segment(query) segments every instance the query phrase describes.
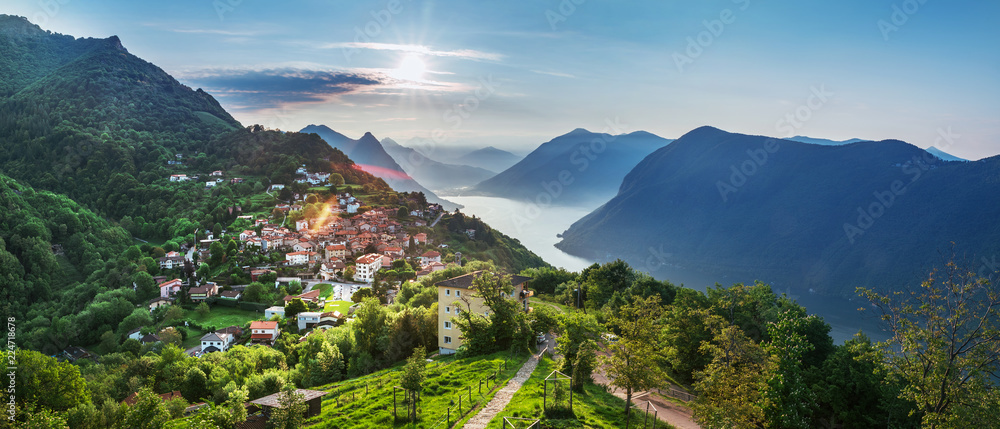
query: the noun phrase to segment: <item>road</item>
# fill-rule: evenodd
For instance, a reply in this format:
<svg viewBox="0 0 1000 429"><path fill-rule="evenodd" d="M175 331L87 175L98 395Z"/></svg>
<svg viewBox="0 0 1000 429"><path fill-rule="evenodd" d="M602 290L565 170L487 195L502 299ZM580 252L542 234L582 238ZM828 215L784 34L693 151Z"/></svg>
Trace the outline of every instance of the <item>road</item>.
<svg viewBox="0 0 1000 429"><path fill-rule="evenodd" d="M445 213L443 212L441 213L440 213L438 217L430 224L430 228L434 228L436 225L441 219Z"/></svg>

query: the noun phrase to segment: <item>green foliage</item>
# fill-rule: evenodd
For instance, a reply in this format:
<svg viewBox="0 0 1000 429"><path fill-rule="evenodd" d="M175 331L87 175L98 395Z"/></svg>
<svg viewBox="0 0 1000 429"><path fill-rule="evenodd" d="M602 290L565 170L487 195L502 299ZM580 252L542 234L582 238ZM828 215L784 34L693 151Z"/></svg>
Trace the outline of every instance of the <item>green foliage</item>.
<svg viewBox="0 0 1000 429"><path fill-rule="evenodd" d="M131 406L127 406L124 412L125 414L124 418L117 427L124 429L157 429L162 428L170 416L162 399L150 389L146 388L139 389L136 405Z"/></svg>
<svg viewBox="0 0 1000 429"><path fill-rule="evenodd" d="M626 390L626 403L630 405L633 392L654 387L663 377L655 359L656 354L655 339L655 325L663 314L659 296L652 296L644 299L639 299L621 308L620 313L609 320L609 329L618 333L620 339L608 347L611 355L601 360L607 368L607 375L614 380L610 384Z"/></svg>
<svg viewBox="0 0 1000 429"><path fill-rule="evenodd" d="M276 429L297 429L303 426L304 418L304 414L307 410L307 406L302 395L296 392L294 386L290 385L286 385L282 390L278 400L278 405L272 412L269 424Z"/></svg>
<svg viewBox="0 0 1000 429"><path fill-rule="evenodd" d="M14 360L17 364L16 391L16 400L19 408L26 408L29 404L48 409L60 411L65 411L78 405L90 402L90 393L78 367L68 362L60 362L55 359L34 351L19 349L14 354ZM9 362L8 352L4 351L5 362Z"/></svg>
<svg viewBox="0 0 1000 429"><path fill-rule="evenodd" d="M470 311L470 298L467 293L453 303L456 308L461 308L462 312L452 320L461 332L463 337L462 354L469 356L491 353L500 350L526 351L534 334L523 311L517 302L508 298L514 289L508 276L485 270L474 279L469 292L482 300L489 312L487 316Z"/></svg>
<svg viewBox="0 0 1000 429"><path fill-rule="evenodd" d="M299 313L308 311L308 308L304 302L299 298L295 298L288 302L285 306L285 318L295 318L297 315Z"/></svg>

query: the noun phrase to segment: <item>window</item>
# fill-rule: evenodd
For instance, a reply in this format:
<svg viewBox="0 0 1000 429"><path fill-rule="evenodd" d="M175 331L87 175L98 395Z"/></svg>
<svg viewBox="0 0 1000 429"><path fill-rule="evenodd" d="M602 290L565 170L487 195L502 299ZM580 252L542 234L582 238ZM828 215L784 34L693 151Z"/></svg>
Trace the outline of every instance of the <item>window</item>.
<svg viewBox="0 0 1000 429"><path fill-rule="evenodd" d="M449 289L445 289L447 297L448 296L452 295L451 294L451 290Z"/></svg>
<svg viewBox="0 0 1000 429"><path fill-rule="evenodd" d="M451 344L452 342L452 338L449 336L444 336L444 343L447 344Z"/></svg>
<svg viewBox="0 0 1000 429"><path fill-rule="evenodd" d="M460 296L459 297L461 296L461 292L457 290L456 291L456 296Z"/></svg>
<svg viewBox="0 0 1000 429"><path fill-rule="evenodd" d="M451 307L449 306L445 306L445 313L451 313Z"/></svg>
<svg viewBox="0 0 1000 429"><path fill-rule="evenodd" d="M452 323L449 321L445 321L444 324L444 328L447 329L451 329Z"/></svg>
<svg viewBox="0 0 1000 429"><path fill-rule="evenodd" d="M489 311L485 311L484 314L484 316L489 317Z"/></svg>

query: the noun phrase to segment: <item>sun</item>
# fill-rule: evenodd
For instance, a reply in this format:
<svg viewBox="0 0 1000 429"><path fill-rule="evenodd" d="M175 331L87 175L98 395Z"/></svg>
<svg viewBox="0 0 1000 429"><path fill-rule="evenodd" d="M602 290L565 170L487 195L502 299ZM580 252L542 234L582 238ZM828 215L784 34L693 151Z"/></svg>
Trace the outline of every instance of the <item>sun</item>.
<svg viewBox="0 0 1000 429"><path fill-rule="evenodd" d="M397 78L412 81L418 81L423 80L423 76L426 70L426 65L422 59L416 54L411 54L404 57L396 69L394 69L393 75Z"/></svg>

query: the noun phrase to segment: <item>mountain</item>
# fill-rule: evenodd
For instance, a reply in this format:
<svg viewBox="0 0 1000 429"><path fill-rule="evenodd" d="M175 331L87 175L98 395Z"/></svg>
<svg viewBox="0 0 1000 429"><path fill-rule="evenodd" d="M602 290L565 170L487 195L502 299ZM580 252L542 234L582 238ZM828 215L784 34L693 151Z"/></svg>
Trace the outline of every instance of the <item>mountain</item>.
<svg viewBox="0 0 1000 429"><path fill-rule="evenodd" d="M613 196L625 174L647 155L671 142L667 139L642 131L615 136L603 133L595 133L579 128L541 145L519 162L496 176L480 183L473 188L472 192L513 199L526 199L540 205L573 205L598 204Z"/></svg>
<svg viewBox="0 0 1000 429"><path fill-rule="evenodd" d="M968 162L968 160L961 158L955 156L947 153L933 146L925 150L935 156L944 161L951 161Z"/></svg>
<svg viewBox="0 0 1000 429"><path fill-rule="evenodd" d="M439 162L425 156L414 149L402 146L390 138L384 138L381 142L382 146L403 169L407 173L417 181L435 191L444 191L463 188L474 185L497 174L486 169L465 165L458 165Z"/></svg>
<svg viewBox="0 0 1000 429"><path fill-rule="evenodd" d="M521 160L522 158L509 152L496 148L492 146L488 146L465 154L455 158L454 162L461 164L482 168L494 172L500 172L509 168Z"/></svg>
<svg viewBox="0 0 1000 429"><path fill-rule="evenodd" d="M837 141L828 139L807 137L805 136L793 136L795 137L785 138L787 140L810 144L822 145L831 146L836 146L867 141L865 140L854 138L847 140L841 141Z"/></svg>
<svg viewBox="0 0 1000 429"><path fill-rule="evenodd" d="M329 145L342 151L347 155L363 170L383 179L396 191L409 192L423 192L429 202L439 203L449 211L459 206L441 198L418 182L405 171L386 151L376 137L369 132L365 133L360 139L356 140L351 139L335 131L324 125L309 125L301 130L300 133L316 134L325 140Z"/></svg>
<svg viewBox="0 0 1000 429"><path fill-rule="evenodd" d="M896 287L919 282L951 252L976 263L1000 252L1000 228L995 221L1000 215L1000 156L969 163L945 162L914 146L897 140L824 146L731 133L703 126L646 157L625 178L616 197L569 227L557 247L576 255L600 259L621 258L656 275L661 266L668 265L731 275L750 281L760 279L782 288L811 289L824 294L853 296L856 286Z"/></svg>

